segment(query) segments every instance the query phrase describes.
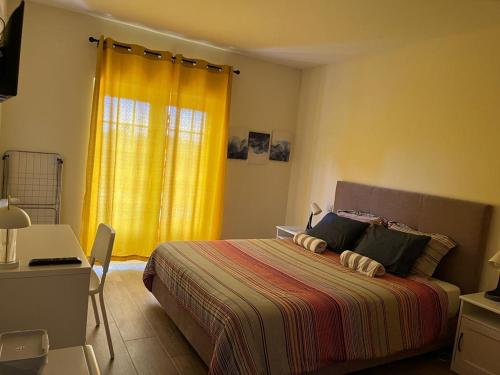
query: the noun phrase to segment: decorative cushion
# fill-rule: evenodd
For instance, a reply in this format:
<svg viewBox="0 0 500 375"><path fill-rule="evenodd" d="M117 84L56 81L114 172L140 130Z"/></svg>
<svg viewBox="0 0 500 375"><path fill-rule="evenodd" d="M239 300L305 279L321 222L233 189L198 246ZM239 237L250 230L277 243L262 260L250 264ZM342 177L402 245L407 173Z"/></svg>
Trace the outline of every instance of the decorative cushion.
<svg viewBox="0 0 500 375"><path fill-rule="evenodd" d="M381 217L366 212L350 210L338 210L337 213L338 216L344 217L363 222L371 224L382 225L384 225L386 221Z"/></svg>
<svg viewBox="0 0 500 375"><path fill-rule="evenodd" d="M420 256L430 239L429 236L416 235L388 229L383 226L377 225L371 225L366 231L359 243L356 247L355 252L368 257L380 263L385 267L386 271L403 277L407 276L416 260Z"/></svg>
<svg viewBox="0 0 500 375"><path fill-rule="evenodd" d="M306 249L316 253L321 253L326 250L327 244L324 240L310 236L304 233L298 233L293 236L293 241L300 246Z"/></svg>
<svg viewBox="0 0 500 375"><path fill-rule="evenodd" d="M339 252L346 249L352 249L357 240L363 233L369 225L369 224L347 218L341 217L331 211L323 217L321 221L312 228L306 231L306 234L324 240L330 249Z"/></svg>
<svg viewBox="0 0 500 375"><path fill-rule="evenodd" d="M456 247L456 243L450 238L441 234L427 233L421 232L410 227L405 224L392 221L388 223L388 228L394 230L407 233L429 236L431 238L421 255L416 260L410 271L410 273L422 276L431 277L436 269L439 263L452 248Z"/></svg>
<svg viewBox="0 0 500 375"><path fill-rule="evenodd" d="M340 263L344 266L357 271L357 272L362 273L370 277L381 276L385 274L385 269L383 265L376 261L372 259L348 250L345 251L340 254Z"/></svg>

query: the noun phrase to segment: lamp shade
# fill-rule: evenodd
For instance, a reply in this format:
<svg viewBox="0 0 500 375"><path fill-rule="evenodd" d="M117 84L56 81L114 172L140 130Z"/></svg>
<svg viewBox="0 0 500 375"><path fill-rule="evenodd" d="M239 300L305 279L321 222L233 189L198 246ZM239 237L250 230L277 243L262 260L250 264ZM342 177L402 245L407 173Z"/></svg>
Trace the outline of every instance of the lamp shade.
<svg viewBox="0 0 500 375"><path fill-rule="evenodd" d="M318 205L317 203L313 202L311 205L311 211L313 215L317 215L321 213L322 211L322 210Z"/></svg>
<svg viewBox="0 0 500 375"><path fill-rule="evenodd" d="M30 219L27 213L23 210L15 206L10 205L6 207L0 207L0 229L15 229L27 227L31 225Z"/></svg>
<svg viewBox="0 0 500 375"><path fill-rule="evenodd" d="M489 263L493 265L495 267L500 267L500 251L498 251L493 257L489 259Z"/></svg>

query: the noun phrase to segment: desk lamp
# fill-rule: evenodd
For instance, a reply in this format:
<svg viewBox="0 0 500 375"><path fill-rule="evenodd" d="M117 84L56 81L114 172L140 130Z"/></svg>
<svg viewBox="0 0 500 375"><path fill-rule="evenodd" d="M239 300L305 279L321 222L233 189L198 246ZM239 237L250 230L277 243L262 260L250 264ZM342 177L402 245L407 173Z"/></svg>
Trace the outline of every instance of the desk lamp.
<svg viewBox="0 0 500 375"><path fill-rule="evenodd" d="M322 211L322 210L318 205L318 204L314 202L312 203L311 204L311 209L309 218L306 229L311 229L312 227L312 217L321 213Z"/></svg>
<svg viewBox="0 0 500 375"><path fill-rule="evenodd" d="M495 289L485 292L485 297L491 300L495 301L500 302L500 274L499 277L498 284L496 288L497 289ZM489 258L489 262L492 266L500 271L500 251L498 251L490 260Z"/></svg>
<svg viewBox="0 0 500 375"><path fill-rule="evenodd" d="M0 205L0 269L11 268L17 267L19 263L16 254L16 249L17 229L27 227L31 225L31 222L29 217L25 211L9 203L9 199L3 199Z"/></svg>

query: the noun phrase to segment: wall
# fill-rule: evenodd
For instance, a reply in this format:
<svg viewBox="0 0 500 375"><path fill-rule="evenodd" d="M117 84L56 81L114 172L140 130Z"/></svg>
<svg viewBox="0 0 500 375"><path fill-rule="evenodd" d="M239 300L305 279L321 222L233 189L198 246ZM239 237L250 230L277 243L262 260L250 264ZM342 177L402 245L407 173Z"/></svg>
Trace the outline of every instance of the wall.
<svg viewBox="0 0 500 375"><path fill-rule="evenodd" d="M0 0L0 17L6 21L7 11L7 5L6 0Z"/></svg>
<svg viewBox="0 0 500 375"><path fill-rule="evenodd" d="M295 152L296 161L292 167L287 210L288 224L302 223L307 219L309 202L315 201L325 207L333 201L336 180L346 180L489 203L496 206L487 253L489 257L500 249L500 219L498 214L500 203L500 50L498 46L500 31L499 27L452 35L341 63L307 70L302 77ZM482 288L494 288L498 275L489 267L484 267Z"/></svg>
<svg viewBox="0 0 500 375"><path fill-rule="evenodd" d="M64 156L64 165L62 222L71 224L75 232L79 232L82 201L84 190L84 180L93 79L95 70L96 47L87 41L90 35L98 37L101 33L120 41L141 44L153 49L167 50L190 57L201 58L217 64L230 64L241 70L241 75L234 76L231 115L231 126L246 127L258 130L287 129L294 131L300 76L298 70L250 58L111 21L28 2L26 7L21 60L19 95L4 104L0 137L0 152L9 149L19 149L58 152ZM273 237L274 225L284 222L285 218L290 168L289 163L271 163L261 166L249 165L245 162L228 160L223 237Z"/></svg>
<svg viewBox="0 0 500 375"><path fill-rule="evenodd" d="M6 0L0 0L0 18L2 18L5 22L6 20L7 16L7 12L6 5L7 7ZM0 130L1 128L2 108L2 105L0 102Z"/></svg>

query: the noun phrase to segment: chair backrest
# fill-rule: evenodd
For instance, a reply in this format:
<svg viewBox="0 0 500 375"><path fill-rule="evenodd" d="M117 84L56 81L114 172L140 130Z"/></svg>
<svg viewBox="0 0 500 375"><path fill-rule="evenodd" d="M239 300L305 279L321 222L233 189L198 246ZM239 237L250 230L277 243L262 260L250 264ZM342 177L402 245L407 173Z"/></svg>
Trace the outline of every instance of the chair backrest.
<svg viewBox="0 0 500 375"><path fill-rule="evenodd" d="M92 248L91 255L91 265L93 266L95 260L99 261L102 265L103 269L103 277L107 272L111 257L115 236L115 232L113 228L107 224L101 223L98 227L97 231Z"/></svg>

